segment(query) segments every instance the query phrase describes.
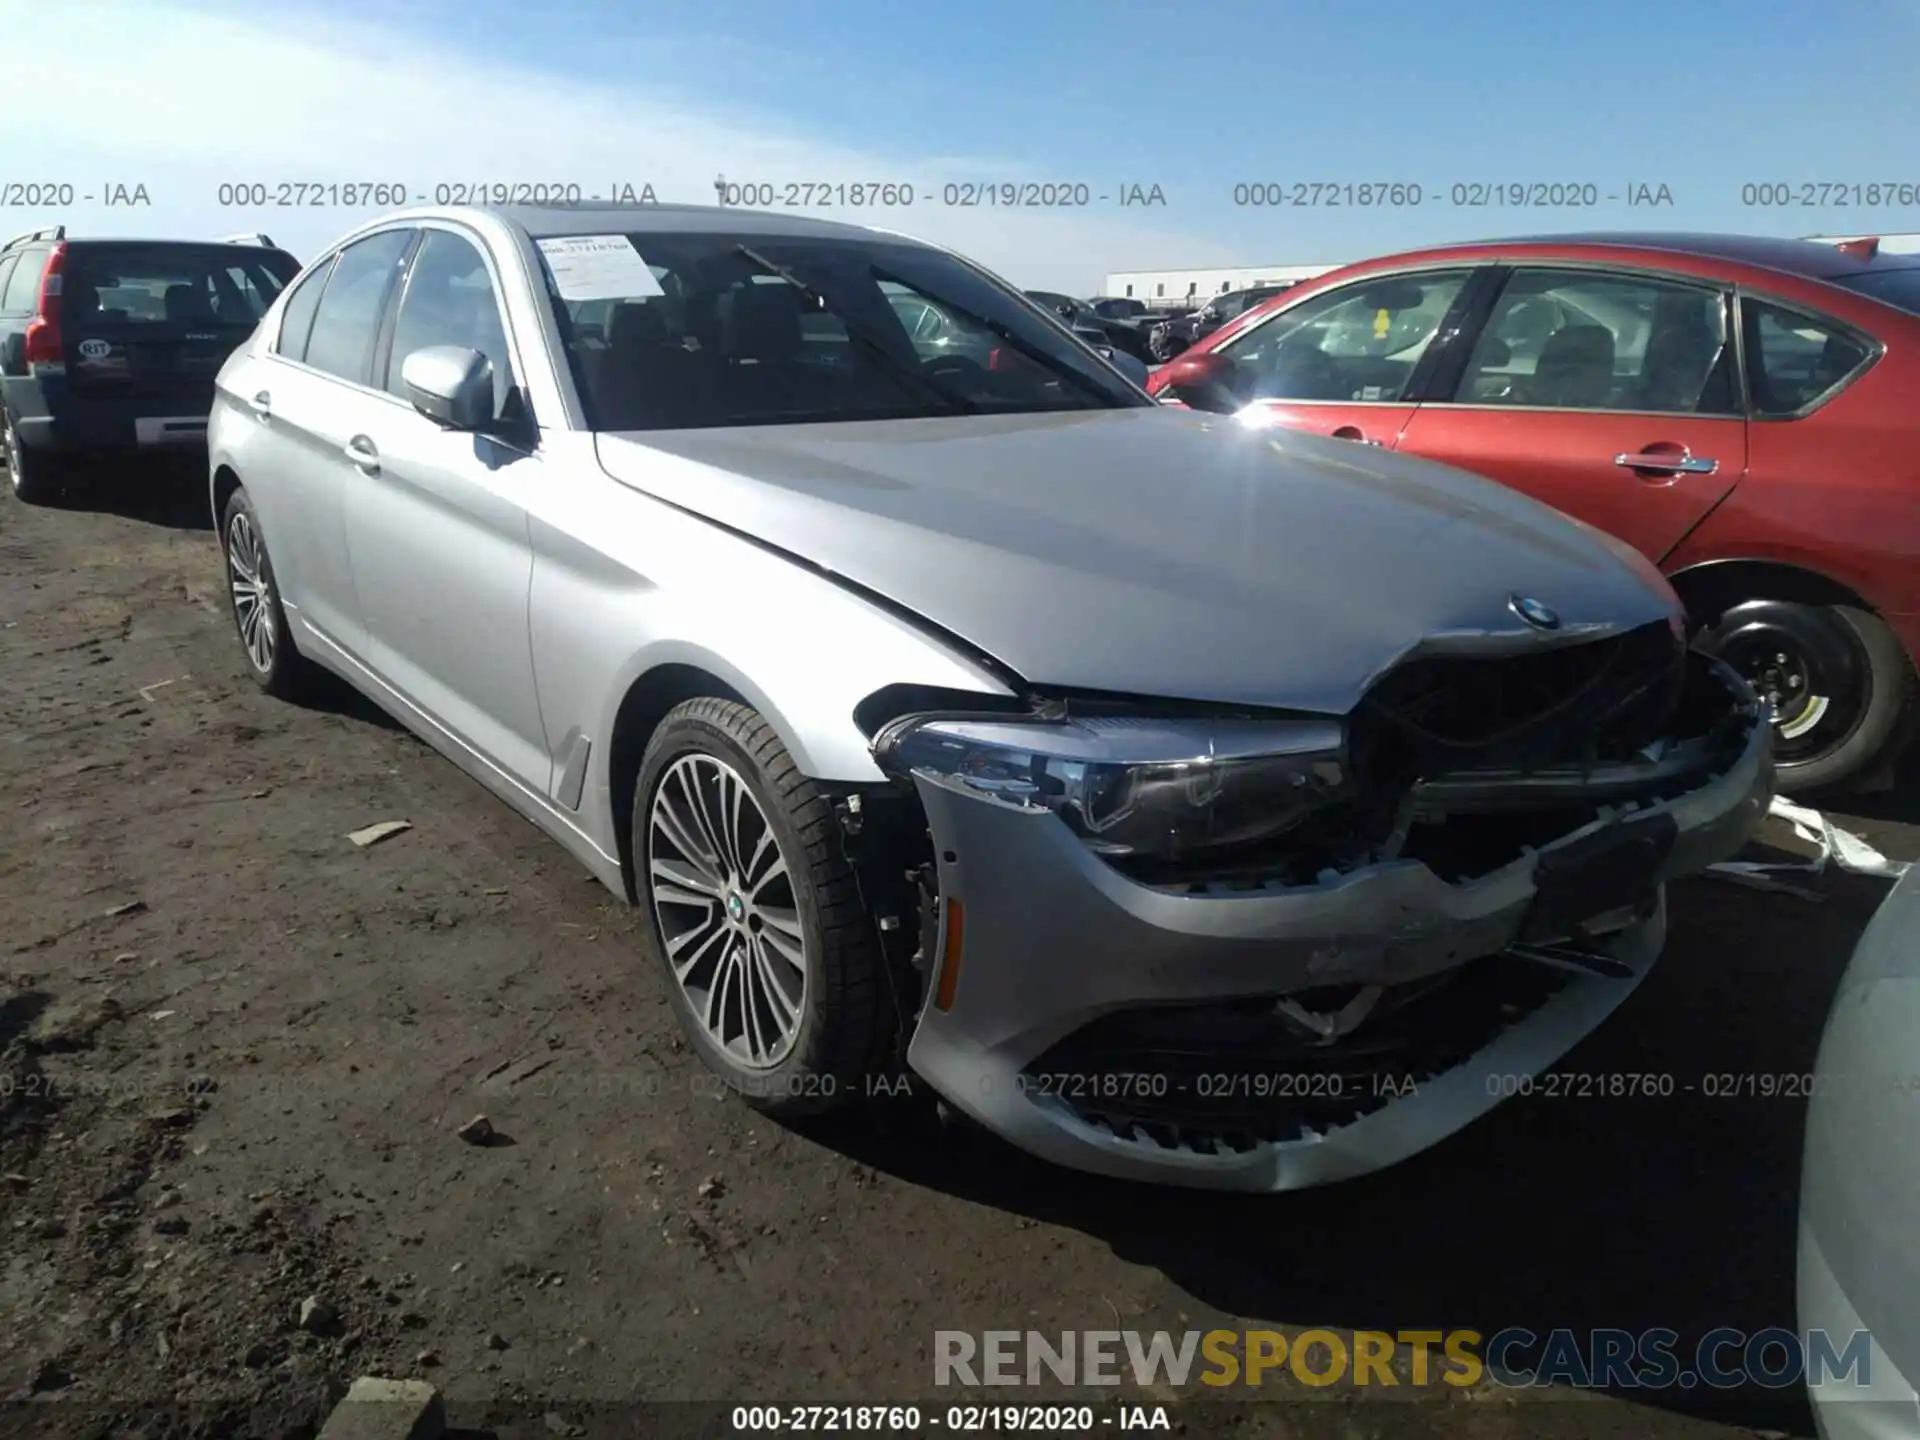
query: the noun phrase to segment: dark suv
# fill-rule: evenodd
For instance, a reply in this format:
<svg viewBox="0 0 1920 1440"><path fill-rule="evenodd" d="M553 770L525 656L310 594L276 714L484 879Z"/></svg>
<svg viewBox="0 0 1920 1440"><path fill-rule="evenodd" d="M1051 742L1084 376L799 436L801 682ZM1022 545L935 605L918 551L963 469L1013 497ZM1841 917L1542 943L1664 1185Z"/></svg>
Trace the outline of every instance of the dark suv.
<svg viewBox="0 0 1920 1440"><path fill-rule="evenodd" d="M77 460L188 454L204 445L216 374L300 266L262 234L213 241L68 238L64 225L30 232L0 246L0 416L13 492L28 503L50 499Z"/></svg>
<svg viewBox="0 0 1920 1440"><path fill-rule="evenodd" d="M1197 310L1183 316L1172 317L1153 326L1149 334L1149 348L1154 361L1160 364L1172 359L1243 312L1291 288L1290 282L1223 293L1211 298Z"/></svg>

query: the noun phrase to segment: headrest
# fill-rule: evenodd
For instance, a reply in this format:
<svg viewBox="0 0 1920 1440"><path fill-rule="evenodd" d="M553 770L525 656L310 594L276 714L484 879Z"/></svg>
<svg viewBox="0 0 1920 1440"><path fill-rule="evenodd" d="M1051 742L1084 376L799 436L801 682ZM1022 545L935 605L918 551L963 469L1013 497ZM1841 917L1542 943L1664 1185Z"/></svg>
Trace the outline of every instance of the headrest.
<svg viewBox="0 0 1920 1440"><path fill-rule="evenodd" d="M789 359L802 347L803 335L800 323L801 296L789 286L748 285L730 294L725 327L727 354L736 361L746 359L773 361Z"/></svg>
<svg viewBox="0 0 1920 1440"><path fill-rule="evenodd" d="M1549 367L1566 368L1604 365L1611 371L1615 353L1615 342L1611 331L1599 325L1569 325L1555 331L1544 344L1536 365L1536 373Z"/></svg>
<svg viewBox="0 0 1920 1440"><path fill-rule="evenodd" d="M611 347L620 348L664 342L670 337L665 311L648 301L618 303L614 308L607 329L608 342Z"/></svg>

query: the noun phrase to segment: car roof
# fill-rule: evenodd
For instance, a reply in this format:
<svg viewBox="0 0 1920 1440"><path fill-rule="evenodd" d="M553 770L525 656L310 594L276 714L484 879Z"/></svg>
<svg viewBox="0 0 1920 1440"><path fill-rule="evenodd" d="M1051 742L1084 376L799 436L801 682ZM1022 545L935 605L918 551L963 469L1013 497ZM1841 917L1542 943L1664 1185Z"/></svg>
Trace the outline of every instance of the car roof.
<svg viewBox="0 0 1920 1440"><path fill-rule="evenodd" d="M643 204L627 206L483 206L475 208L520 226L534 239L583 234L654 234L720 232L786 238L812 238L922 243L892 232L801 215L724 207L671 204Z"/></svg>
<svg viewBox="0 0 1920 1440"><path fill-rule="evenodd" d="M105 245L122 246L146 245L229 250L273 251L286 253L284 247L213 239L153 236L80 236L69 234L56 241L52 235L41 235L33 239L24 235L8 240L0 240L0 251L50 246L60 242L68 247Z"/></svg>
<svg viewBox="0 0 1920 1440"><path fill-rule="evenodd" d="M1834 280L1871 272L1920 267L1920 256L1879 254L1869 257L1842 250L1837 244L1814 240L1713 233L1672 232L1576 232L1461 243L1407 252L1393 258L1404 260L1427 256L1461 256L1491 252L1525 250L1547 252L1593 249L1679 255L1770 269L1818 280Z"/></svg>

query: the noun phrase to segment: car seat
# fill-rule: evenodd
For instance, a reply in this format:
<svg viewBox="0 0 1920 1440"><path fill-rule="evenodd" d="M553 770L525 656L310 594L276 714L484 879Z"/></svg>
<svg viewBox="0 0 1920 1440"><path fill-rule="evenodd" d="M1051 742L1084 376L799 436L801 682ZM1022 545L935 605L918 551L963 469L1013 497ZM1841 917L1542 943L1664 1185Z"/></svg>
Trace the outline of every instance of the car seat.
<svg viewBox="0 0 1920 1440"><path fill-rule="evenodd" d="M707 360L672 333L668 315L659 297L617 304L607 324L608 347L592 356L596 423L607 429L673 428L699 423L707 408Z"/></svg>
<svg viewBox="0 0 1920 1440"><path fill-rule="evenodd" d="M1562 327L1553 332L1544 344L1520 402L1527 405L1580 409L1605 408L1613 396L1614 386L1615 339L1611 331L1601 325L1577 324Z"/></svg>
<svg viewBox="0 0 1920 1440"><path fill-rule="evenodd" d="M1732 408L1730 394L1707 394L1709 383L1725 373L1718 366L1725 347L1724 331L1716 321L1715 299L1702 293L1665 293L1657 299L1649 332L1639 402L1646 409L1668 413L1726 412ZM1724 379L1712 387L1718 392L1726 390Z"/></svg>

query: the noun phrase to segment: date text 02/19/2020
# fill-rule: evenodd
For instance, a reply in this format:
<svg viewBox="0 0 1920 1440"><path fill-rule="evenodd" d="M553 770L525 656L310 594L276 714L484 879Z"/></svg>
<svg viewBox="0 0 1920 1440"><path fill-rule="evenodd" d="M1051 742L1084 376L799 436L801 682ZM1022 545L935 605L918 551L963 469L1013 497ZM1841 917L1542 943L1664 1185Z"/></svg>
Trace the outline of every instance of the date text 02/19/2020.
<svg viewBox="0 0 1920 1440"><path fill-rule="evenodd" d="M1058 210L1104 206L1165 208L1169 202L1162 185L1147 182L1029 181L970 181L917 185L909 180L807 181L721 180L714 182L715 199L724 207L768 210L858 208L928 208Z"/></svg>
<svg viewBox="0 0 1920 1440"><path fill-rule="evenodd" d="M660 204L660 199L651 182L619 180L590 187L571 181L440 181L427 186L392 180L257 180L223 182L216 188L215 203L222 208L279 209L302 208L383 209L429 204L453 206L470 205L574 206L601 204L611 207Z"/></svg>
<svg viewBox="0 0 1920 1440"><path fill-rule="evenodd" d="M1242 208L1360 208L1364 209L1438 207L1482 209L1589 209L1611 204L1631 208L1672 208L1676 200L1666 183L1636 181L1603 183L1595 181L1479 181L1435 185L1393 180L1265 180L1236 182L1231 193L1232 203Z"/></svg>

